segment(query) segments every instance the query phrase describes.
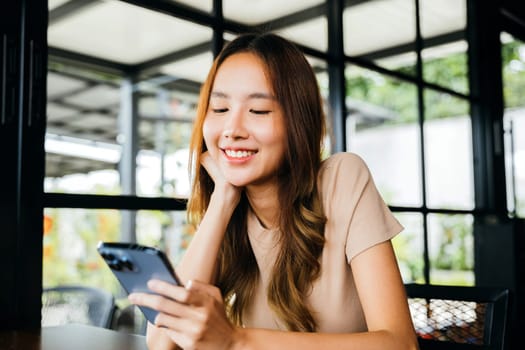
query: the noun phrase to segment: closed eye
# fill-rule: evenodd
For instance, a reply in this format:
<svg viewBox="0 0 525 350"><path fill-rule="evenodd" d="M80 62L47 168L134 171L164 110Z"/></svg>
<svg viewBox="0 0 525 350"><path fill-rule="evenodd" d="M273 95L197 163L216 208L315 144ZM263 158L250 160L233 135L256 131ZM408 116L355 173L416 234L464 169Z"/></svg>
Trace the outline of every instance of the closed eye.
<svg viewBox="0 0 525 350"><path fill-rule="evenodd" d="M250 109L249 112L258 115L266 115L272 112L269 110L260 110Z"/></svg>
<svg viewBox="0 0 525 350"><path fill-rule="evenodd" d="M215 113L224 113L228 111L228 108L214 108L211 110Z"/></svg>

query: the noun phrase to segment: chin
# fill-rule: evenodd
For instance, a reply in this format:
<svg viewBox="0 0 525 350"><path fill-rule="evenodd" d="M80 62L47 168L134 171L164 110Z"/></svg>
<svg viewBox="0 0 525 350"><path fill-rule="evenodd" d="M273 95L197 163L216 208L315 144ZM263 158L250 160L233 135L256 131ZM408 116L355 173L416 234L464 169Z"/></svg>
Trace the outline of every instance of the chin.
<svg viewBox="0 0 525 350"><path fill-rule="evenodd" d="M250 184L250 183L244 180L240 179L228 179L228 182L237 187L244 187Z"/></svg>

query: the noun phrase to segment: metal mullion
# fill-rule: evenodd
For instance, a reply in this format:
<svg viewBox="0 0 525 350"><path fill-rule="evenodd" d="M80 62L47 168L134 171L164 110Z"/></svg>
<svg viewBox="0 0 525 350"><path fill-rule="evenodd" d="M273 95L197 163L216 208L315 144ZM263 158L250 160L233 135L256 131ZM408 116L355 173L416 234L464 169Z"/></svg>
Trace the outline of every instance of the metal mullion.
<svg viewBox="0 0 525 350"><path fill-rule="evenodd" d="M516 167L514 159L515 153L514 125L514 121L511 119L509 123L509 134L510 144L511 166L510 173L511 171L510 177L512 192L513 211L508 214L515 217L517 212L517 203L518 201L516 191Z"/></svg>
<svg viewBox="0 0 525 350"><path fill-rule="evenodd" d="M423 40L421 34L420 9L420 4L419 0L415 0L415 14L416 18L415 22L416 28L416 36L415 40L416 54L416 80L418 109L418 118L420 141L421 180L422 192L422 208L426 210L427 209L426 184L425 156L424 129L425 109L423 87L423 64L421 52L423 47ZM423 220L424 248L423 256L424 262L424 277L425 283L430 283L430 265L429 248L428 225L428 218L426 213L423 213Z"/></svg>
<svg viewBox="0 0 525 350"><path fill-rule="evenodd" d="M8 95L2 112L7 113L0 124L0 146L6 151L3 160L4 172L2 176L0 206L0 218L2 222L2 246L0 250L0 263L3 268L0 279L3 288L0 298L0 329L29 330L38 330L41 325L42 255L42 240L44 161L45 104L46 92L47 40L46 33L48 18L47 1L18 0L14 2L0 3L0 36L2 40L2 61L6 64L2 68L2 85Z"/></svg>
<svg viewBox="0 0 525 350"><path fill-rule="evenodd" d="M422 207L424 206L416 207L407 207L393 206L389 205L390 211L401 212L415 212L425 214L434 214L467 215L475 215L484 214L484 212L475 210L455 209L432 208Z"/></svg>
<svg viewBox="0 0 525 350"><path fill-rule="evenodd" d="M503 115L504 111L502 74L501 69L501 44L499 38L501 27L489 28L483 24L498 18L497 8L495 4L468 0L467 15L468 13L467 30L469 37L469 80L471 93L473 97L471 107L473 149L475 204L477 209L481 209L501 217L507 217L507 208L504 152L503 151Z"/></svg>
<svg viewBox="0 0 525 350"><path fill-rule="evenodd" d="M95 69L107 73L115 75L121 75L124 73L133 71L133 66L101 58L54 47L48 47L48 54L51 61L62 63L80 68Z"/></svg>
<svg viewBox="0 0 525 350"><path fill-rule="evenodd" d="M45 193L43 199L43 206L47 208L65 208L88 209L105 209L128 210L150 210L173 211L182 211L186 210L186 204L187 200L183 198L155 197L144 197L129 195L105 195L83 194L55 193Z"/></svg>
<svg viewBox="0 0 525 350"><path fill-rule="evenodd" d="M346 151L347 138L346 131L346 84L344 72L345 70L344 51L343 32L343 0L335 0L326 2L327 9L328 29L328 51L329 99L332 112L332 129L334 140L332 140L332 153Z"/></svg>
<svg viewBox="0 0 525 350"><path fill-rule="evenodd" d="M195 8L168 0L119 0L121 1L147 9L185 20L208 27L215 27L219 25L224 27L225 30L229 30L236 33L252 31L254 27L228 20L223 20L220 24L214 15Z"/></svg>
<svg viewBox="0 0 525 350"><path fill-rule="evenodd" d="M213 57L217 57L221 51L224 45L224 25L223 8L223 4L222 0L213 0L213 15L215 19L215 25L213 28L212 49Z"/></svg>
<svg viewBox="0 0 525 350"><path fill-rule="evenodd" d="M136 195L136 175L138 148L139 141L138 137L138 93L135 87L137 76L129 76L123 79L121 89L121 105L119 118L119 132L123 135L124 139L122 146L122 153L119 165L120 184L124 195ZM121 238L125 241L136 242L136 213L124 211L121 216Z"/></svg>
<svg viewBox="0 0 525 350"><path fill-rule="evenodd" d="M308 47L298 43L294 43L304 54L321 59L326 61L329 60L329 54L325 52L320 51L316 49Z"/></svg>

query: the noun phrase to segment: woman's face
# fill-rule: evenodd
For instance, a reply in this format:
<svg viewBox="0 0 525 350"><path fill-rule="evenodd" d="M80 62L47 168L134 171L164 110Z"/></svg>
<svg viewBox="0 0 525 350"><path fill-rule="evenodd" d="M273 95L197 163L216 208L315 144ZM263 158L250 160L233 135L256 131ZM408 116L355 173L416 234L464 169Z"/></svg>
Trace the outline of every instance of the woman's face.
<svg viewBox="0 0 525 350"><path fill-rule="evenodd" d="M277 179L277 171L283 161L285 149L285 129L282 110L267 79L264 66L258 57L250 53L238 53L227 58L218 69L213 85L210 97L209 106L203 127L204 139L209 153L221 169L223 174L229 182L236 186L262 185L275 184Z"/></svg>

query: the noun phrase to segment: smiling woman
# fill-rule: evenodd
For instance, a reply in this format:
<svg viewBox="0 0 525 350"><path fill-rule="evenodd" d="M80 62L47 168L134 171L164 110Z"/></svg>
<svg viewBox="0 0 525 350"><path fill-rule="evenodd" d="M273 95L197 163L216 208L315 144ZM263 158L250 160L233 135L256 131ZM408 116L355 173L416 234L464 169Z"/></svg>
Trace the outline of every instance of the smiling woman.
<svg viewBox="0 0 525 350"><path fill-rule="evenodd" d="M233 185L242 187L254 183L260 184L267 179L272 179L276 174L275 170L280 166L283 160L285 147L285 127L281 108L274 95L272 86L268 82L263 64L258 57L250 53L244 53L229 57L223 64L215 79L212 90L209 107L203 126L203 132L207 150L226 178Z"/></svg>
<svg viewBox="0 0 525 350"><path fill-rule="evenodd" d="M360 349L415 349L417 345L402 282L390 241L402 228L379 195L366 165L357 155L348 153L336 154L321 162L324 116L318 87L313 71L303 55L293 44L274 34L245 34L232 41L217 57L202 90L190 149L194 182L188 206L189 216L198 229L176 270L186 287L179 287L158 281L150 281L149 288L159 294L130 294L132 303L156 309L159 313L154 324L148 325L148 345L153 349L187 348L192 349L270 348L339 349L342 344L351 344Z"/></svg>

